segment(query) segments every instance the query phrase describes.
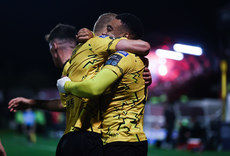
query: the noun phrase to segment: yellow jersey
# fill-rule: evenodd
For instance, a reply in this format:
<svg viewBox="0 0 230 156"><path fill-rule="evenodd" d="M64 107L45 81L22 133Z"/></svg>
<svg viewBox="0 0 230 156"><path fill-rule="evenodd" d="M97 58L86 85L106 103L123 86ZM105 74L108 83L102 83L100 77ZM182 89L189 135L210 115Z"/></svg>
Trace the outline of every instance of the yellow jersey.
<svg viewBox="0 0 230 156"><path fill-rule="evenodd" d="M69 78L73 81L78 82L89 79L93 78L96 74L101 68L104 64L110 54L115 52L116 46L119 41L127 38L112 38L106 35L98 36L92 38L85 43L80 45L76 46L70 59L70 65L66 73ZM66 106L65 104L66 110L66 128L65 133L76 130L85 130L94 132L101 133L100 127L101 123L101 107L96 98L94 99L80 98L70 94L66 96Z"/></svg>
<svg viewBox="0 0 230 156"><path fill-rule="evenodd" d="M75 121L71 119L75 116L75 112L73 111L68 111L72 109L75 110L76 110L76 106L73 104L73 100L71 100L71 96L67 96L69 95L64 93L59 93L62 105L66 108L66 128L64 134L68 133L69 131L70 133L71 127L72 126L68 126L74 124L75 122ZM67 72L70 66L70 62L68 61L67 61L64 67L62 72L62 76L66 76L68 75ZM82 100L79 98L75 98L75 102L80 101Z"/></svg>
<svg viewBox="0 0 230 156"><path fill-rule="evenodd" d="M63 68L62 74L62 78L64 76L67 76L67 71L70 66L69 59L65 64ZM63 93L59 93L61 102L64 107L66 106L66 95Z"/></svg>
<svg viewBox="0 0 230 156"><path fill-rule="evenodd" d="M76 110L77 107L73 104L73 100L71 100L71 96L67 96L69 95L64 93L59 93L60 95L60 99L62 104L66 109L66 128L64 134L68 133L69 132L70 132L72 127L70 125L76 124L75 123L76 121L72 119L75 117L75 113L77 112L73 111L69 111L72 110ZM71 65L69 61L67 61L64 67L62 72L62 76L66 76L68 75L67 72L70 66ZM75 100L75 104L76 103L81 101L81 99L76 97L74 100Z"/></svg>
<svg viewBox="0 0 230 156"><path fill-rule="evenodd" d="M104 143L118 142L136 142L143 141L147 140L147 139L143 130L143 125L144 111L146 96L145 82L143 78L144 64L140 57L134 54L123 51L118 51L109 57L103 69L109 69L113 71L119 77L115 84L112 85L106 92L101 100L104 106L102 107L104 108L102 124L102 138Z"/></svg>

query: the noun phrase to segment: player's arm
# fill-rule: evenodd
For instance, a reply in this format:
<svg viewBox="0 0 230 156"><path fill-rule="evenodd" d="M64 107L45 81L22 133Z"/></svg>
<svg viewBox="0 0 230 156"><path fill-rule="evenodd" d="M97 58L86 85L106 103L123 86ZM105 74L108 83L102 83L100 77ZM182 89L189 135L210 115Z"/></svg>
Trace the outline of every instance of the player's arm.
<svg viewBox="0 0 230 156"><path fill-rule="evenodd" d="M143 78L145 81L145 83L146 87L150 86L152 82L152 78L151 73L148 67L145 67L144 70L143 74Z"/></svg>
<svg viewBox="0 0 230 156"><path fill-rule="evenodd" d="M56 111L61 112L65 111L65 109L61 103L61 101L60 99L50 100L40 100L30 99L22 97L18 97L11 100L10 101L8 105L8 109L12 112L16 112L18 110L24 110L30 108L36 108L51 111Z"/></svg>
<svg viewBox="0 0 230 156"><path fill-rule="evenodd" d="M151 73L148 67L149 66L149 62L148 58L144 57L140 57L142 60L145 66L143 74L143 78L145 81L145 83L146 87L150 86L152 82L152 78Z"/></svg>
<svg viewBox="0 0 230 156"><path fill-rule="evenodd" d="M112 70L108 69L102 69L93 79L87 80L80 82L75 82L69 81L71 80L66 77L62 78L57 81L57 86L59 90L60 91L64 91L72 94L79 97L86 97L88 98L100 95L112 84L118 79L118 77Z"/></svg>
<svg viewBox="0 0 230 156"><path fill-rule="evenodd" d="M151 47L149 43L145 41L141 40L128 40L124 39L120 40L117 44L115 48L116 48L116 51L120 51L120 50L124 51L128 51L134 53L138 55L144 56L148 55L149 51Z"/></svg>
<svg viewBox="0 0 230 156"><path fill-rule="evenodd" d="M109 49L115 52L116 51L120 51L120 50L124 51L128 51L132 53L134 53L141 56L145 56L148 55L149 51L151 47L149 43L145 41L141 40L133 40L121 39L117 44L115 41L115 49ZM90 30L86 28L81 28L83 29L80 29L77 35L77 38L78 42L84 43L85 42L91 38L95 36L94 35ZM111 47L113 47L112 45Z"/></svg>

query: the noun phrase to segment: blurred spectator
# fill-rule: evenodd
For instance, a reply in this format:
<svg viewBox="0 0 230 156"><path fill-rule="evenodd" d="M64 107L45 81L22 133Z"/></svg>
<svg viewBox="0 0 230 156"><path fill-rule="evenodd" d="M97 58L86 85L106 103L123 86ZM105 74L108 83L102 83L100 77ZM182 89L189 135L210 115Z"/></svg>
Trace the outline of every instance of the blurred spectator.
<svg viewBox="0 0 230 156"><path fill-rule="evenodd" d="M164 115L165 117L165 127L167 131L166 139L163 145L163 148L167 148L171 149L173 146L172 134L174 129L175 121L176 118L174 110L172 105L170 104L166 104L165 107Z"/></svg>
<svg viewBox="0 0 230 156"><path fill-rule="evenodd" d="M35 113L36 128L36 132L42 134L46 134L46 120L45 116L44 111L40 110L36 110Z"/></svg>
<svg viewBox="0 0 230 156"><path fill-rule="evenodd" d="M18 132L22 132L22 126L24 121L23 116L23 115L22 111L19 111L15 112L15 121L17 125L17 128Z"/></svg>
<svg viewBox="0 0 230 156"><path fill-rule="evenodd" d="M32 143L36 143L36 136L35 131L36 127L35 118L35 113L31 110L33 109L28 109L24 111L23 114L23 127L22 127L24 132L25 132L27 136L29 141Z"/></svg>

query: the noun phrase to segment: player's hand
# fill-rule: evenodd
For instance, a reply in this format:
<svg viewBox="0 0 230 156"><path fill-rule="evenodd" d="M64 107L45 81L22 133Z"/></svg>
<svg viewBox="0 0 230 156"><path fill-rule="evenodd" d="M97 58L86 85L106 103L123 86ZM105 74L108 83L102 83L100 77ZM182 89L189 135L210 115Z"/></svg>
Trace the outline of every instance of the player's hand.
<svg viewBox="0 0 230 156"><path fill-rule="evenodd" d="M64 77L63 77L57 80L57 87L60 93L66 93L65 88L64 90L64 86L67 81L72 81L66 76Z"/></svg>
<svg viewBox="0 0 230 156"><path fill-rule="evenodd" d="M33 100L21 97L16 97L18 98L15 98L11 100L10 101L8 104L8 108L10 111L11 112L16 112L18 110L25 110L32 107L33 103Z"/></svg>
<svg viewBox="0 0 230 156"><path fill-rule="evenodd" d="M145 85L146 87L150 86L152 82L152 78L151 73L148 67L149 66L149 62L148 58L144 57L140 57L142 60L145 66L143 74L143 78L145 81Z"/></svg>
<svg viewBox="0 0 230 156"><path fill-rule="evenodd" d="M148 67L146 67L144 68L143 77L144 81L145 79L145 84L147 87L151 85L152 81L152 78L150 70L149 71Z"/></svg>
<svg viewBox="0 0 230 156"><path fill-rule="evenodd" d="M95 36L93 34L89 29L85 28L83 28L79 30L77 35L76 38L77 36L77 41L81 43L85 43L87 41L91 38Z"/></svg>

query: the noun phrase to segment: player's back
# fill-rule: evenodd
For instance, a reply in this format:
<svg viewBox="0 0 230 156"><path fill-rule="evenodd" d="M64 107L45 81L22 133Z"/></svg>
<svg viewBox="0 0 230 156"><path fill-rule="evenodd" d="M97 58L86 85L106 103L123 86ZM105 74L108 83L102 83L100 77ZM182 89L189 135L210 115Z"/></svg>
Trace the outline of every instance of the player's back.
<svg viewBox="0 0 230 156"><path fill-rule="evenodd" d="M104 68L110 69L117 74L120 78L110 89L107 93L104 98L105 110L103 113L103 123L102 121L103 132L102 134L104 142L108 143L112 142L119 141L133 142L146 140L146 137L143 131L143 122L144 108L146 96L145 89L145 83L143 79L144 64L140 57L136 56L135 54L129 53L123 51L119 51L111 56L106 63Z"/></svg>
<svg viewBox="0 0 230 156"><path fill-rule="evenodd" d="M105 35L102 36L97 36L90 39L85 43L80 45L79 47L79 45L74 49L73 54L70 60L70 67L68 70L68 77L73 81L78 82L76 81L81 81L86 79L90 79L96 75L96 74L101 68L107 59L109 55L113 52L115 52L115 47L118 42L122 39L125 39L123 38L119 39L115 39Z"/></svg>
<svg viewBox="0 0 230 156"><path fill-rule="evenodd" d="M101 36L92 38L85 43L77 46L76 47L73 52L73 54L70 60L70 65L67 71L67 76L73 81L77 82L93 78L96 74L101 68L104 64L111 52L115 52L115 46L120 40L125 38L117 39L111 38L108 36ZM100 105L97 103L98 99L91 99L83 98L79 99L78 97L72 95L68 95L66 103L67 110L68 124L67 126L69 130L66 131L71 131L75 130L79 128L89 130L89 131L100 132L99 128L101 119L100 116Z"/></svg>

